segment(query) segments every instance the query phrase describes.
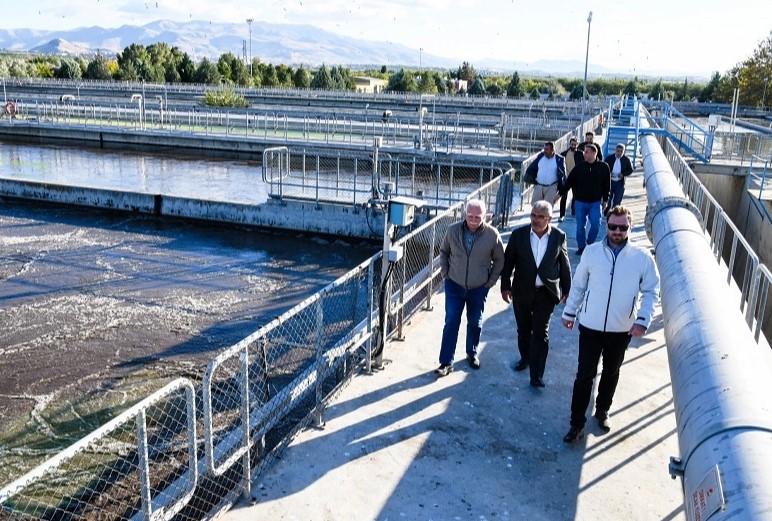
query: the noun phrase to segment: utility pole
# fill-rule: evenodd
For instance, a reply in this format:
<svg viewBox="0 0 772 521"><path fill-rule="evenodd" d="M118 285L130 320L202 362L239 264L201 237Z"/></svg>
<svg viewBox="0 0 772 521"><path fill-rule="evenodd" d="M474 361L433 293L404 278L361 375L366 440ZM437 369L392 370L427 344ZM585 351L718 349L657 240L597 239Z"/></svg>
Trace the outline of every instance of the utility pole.
<svg viewBox="0 0 772 521"><path fill-rule="evenodd" d="M248 23L249 31L249 65L250 79L253 73L252 66L252 31L251 27L254 20L253 18L247 18L246 21Z"/></svg>
<svg viewBox="0 0 772 521"><path fill-rule="evenodd" d="M592 11L590 11L587 19L588 27L588 34L587 39L586 54L584 76L583 84L582 103L582 112L580 124L580 130L579 134L583 135L583 128L585 115L586 111L587 79L588 62L589 52L590 36L590 32L592 17Z"/></svg>

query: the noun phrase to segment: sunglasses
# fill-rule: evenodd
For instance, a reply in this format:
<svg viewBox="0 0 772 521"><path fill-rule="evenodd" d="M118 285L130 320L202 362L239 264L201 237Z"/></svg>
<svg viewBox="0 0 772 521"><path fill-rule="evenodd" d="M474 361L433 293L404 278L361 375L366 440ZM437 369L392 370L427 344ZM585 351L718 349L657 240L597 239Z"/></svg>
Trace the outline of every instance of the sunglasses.
<svg viewBox="0 0 772 521"><path fill-rule="evenodd" d="M608 229L612 231L616 231L618 230L624 232L628 231L629 227L629 225L627 225L607 223L607 225Z"/></svg>

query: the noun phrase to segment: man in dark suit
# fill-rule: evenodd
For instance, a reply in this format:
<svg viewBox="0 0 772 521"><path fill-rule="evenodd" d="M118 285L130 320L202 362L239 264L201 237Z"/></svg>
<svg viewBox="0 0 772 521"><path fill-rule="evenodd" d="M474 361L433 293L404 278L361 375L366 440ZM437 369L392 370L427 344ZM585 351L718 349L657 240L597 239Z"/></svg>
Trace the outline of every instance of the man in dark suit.
<svg viewBox="0 0 772 521"><path fill-rule="evenodd" d="M553 210L551 203L543 200L533 204L530 216L531 225L519 227L513 230L506 248L504 266L501 276L501 292L504 302L512 302L518 330L517 339L521 359L514 368L520 372L530 365L530 385L534 387L545 387L543 377L549 348L548 337L550 318L557 303L566 299L571 285L571 270L568 258L566 233L550 224Z"/></svg>

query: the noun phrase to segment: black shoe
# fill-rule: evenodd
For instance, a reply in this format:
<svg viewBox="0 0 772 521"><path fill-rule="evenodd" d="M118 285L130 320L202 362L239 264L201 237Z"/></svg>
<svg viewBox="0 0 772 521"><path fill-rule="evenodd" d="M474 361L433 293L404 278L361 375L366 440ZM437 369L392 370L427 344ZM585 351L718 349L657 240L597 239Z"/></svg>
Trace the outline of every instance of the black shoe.
<svg viewBox="0 0 772 521"><path fill-rule="evenodd" d="M596 411L594 416L597 421L597 423L601 430L607 433L611 430L611 425L610 421L608 417L608 413L603 411Z"/></svg>
<svg viewBox="0 0 772 521"><path fill-rule="evenodd" d="M452 372L454 367L450 364L441 364L434 372L439 376L437 377L442 377L446 376Z"/></svg>
<svg viewBox="0 0 772 521"><path fill-rule="evenodd" d="M576 250L576 254L579 256L581 256L583 254L584 250L584 248L579 248Z"/></svg>
<svg viewBox="0 0 772 521"><path fill-rule="evenodd" d="M529 363L525 361L521 359L521 360L517 362L513 369L516 371L522 371L528 368Z"/></svg>
<svg viewBox="0 0 772 521"><path fill-rule="evenodd" d="M539 388L543 388L546 387L545 384L541 378L531 379L530 384L533 387Z"/></svg>
<svg viewBox="0 0 772 521"><path fill-rule="evenodd" d="M476 355L468 354L467 357L468 362L471 368L476 369L480 369L480 364L479 357Z"/></svg>
<svg viewBox="0 0 772 521"><path fill-rule="evenodd" d="M584 437L584 432L582 427L575 426L571 426L568 432L563 439L564 442L570 444L576 443Z"/></svg>

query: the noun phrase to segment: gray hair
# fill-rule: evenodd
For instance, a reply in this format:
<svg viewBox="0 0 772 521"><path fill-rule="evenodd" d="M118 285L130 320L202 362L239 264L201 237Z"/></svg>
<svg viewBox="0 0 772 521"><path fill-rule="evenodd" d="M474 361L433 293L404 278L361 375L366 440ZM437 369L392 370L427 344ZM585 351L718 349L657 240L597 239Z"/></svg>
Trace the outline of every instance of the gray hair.
<svg viewBox="0 0 772 521"><path fill-rule="evenodd" d="M480 208L481 212L483 216L486 214L486 206L484 201L480 199L472 199L468 201L467 202L465 206L465 212L470 207L474 206L475 207Z"/></svg>
<svg viewBox="0 0 772 521"><path fill-rule="evenodd" d="M540 200L533 203L532 208L533 209L546 211L547 215L551 216L553 211L553 207L551 203L545 200Z"/></svg>

